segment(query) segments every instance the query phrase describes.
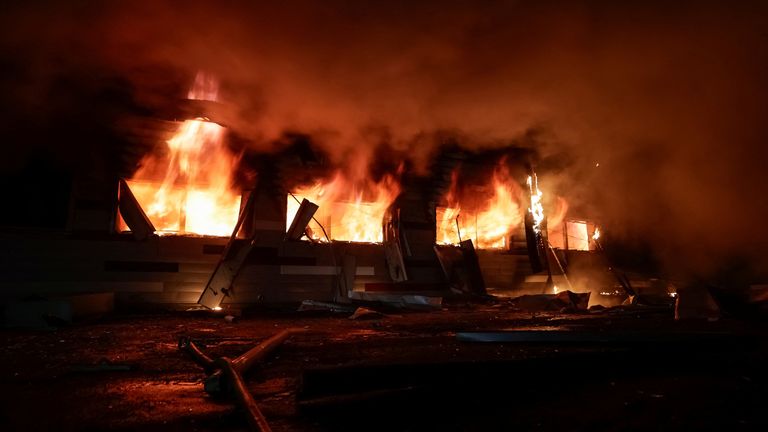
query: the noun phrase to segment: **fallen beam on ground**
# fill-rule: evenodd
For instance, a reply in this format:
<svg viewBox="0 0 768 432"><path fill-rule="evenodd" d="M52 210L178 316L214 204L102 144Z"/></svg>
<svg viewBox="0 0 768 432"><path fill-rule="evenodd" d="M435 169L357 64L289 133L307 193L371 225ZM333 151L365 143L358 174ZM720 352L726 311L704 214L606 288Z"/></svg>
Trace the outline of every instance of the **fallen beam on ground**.
<svg viewBox="0 0 768 432"><path fill-rule="evenodd" d="M188 337L181 337L178 344L179 348L188 352L196 363L203 367L206 373L212 373L215 369L214 360L209 357L201 351L193 341Z"/></svg>
<svg viewBox="0 0 768 432"><path fill-rule="evenodd" d="M248 412L248 421L252 430L266 432L271 430L266 419L248 390L243 380L242 375L257 363L268 356L290 336L305 331L301 329L291 328L282 331L259 344L255 347L233 360L226 357L221 357L213 360L199 349L196 344L187 337L179 338L179 348L190 353L194 360L203 367L208 374L215 370L204 382L204 387L207 392L219 392L224 389L233 392L239 405Z"/></svg>
<svg viewBox="0 0 768 432"><path fill-rule="evenodd" d="M237 373L242 374L246 372L257 363L261 361L269 355L289 337L295 334L303 332L302 329L291 328L282 331L257 345L252 349L232 360L231 359L232 366ZM228 381L222 379L222 372L216 372L211 375L205 380L204 387L206 392L213 393L227 390Z"/></svg>
<svg viewBox="0 0 768 432"><path fill-rule="evenodd" d="M219 367L226 378L229 382L231 388L235 395L240 406L246 410L248 414L248 421L252 430L264 432L269 432L271 429L266 419L248 390L244 382L233 361L226 357L220 357L214 361L215 366Z"/></svg>
<svg viewBox="0 0 768 432"><path fill-rule="evenodd" d="M232 361L233 366L240 374L248 370L256 363L262 360L269 355L289 337L298 333L304 332L304 329L290 328L284 330L277 334L262 342L255 347L233 360Z"/></svg>

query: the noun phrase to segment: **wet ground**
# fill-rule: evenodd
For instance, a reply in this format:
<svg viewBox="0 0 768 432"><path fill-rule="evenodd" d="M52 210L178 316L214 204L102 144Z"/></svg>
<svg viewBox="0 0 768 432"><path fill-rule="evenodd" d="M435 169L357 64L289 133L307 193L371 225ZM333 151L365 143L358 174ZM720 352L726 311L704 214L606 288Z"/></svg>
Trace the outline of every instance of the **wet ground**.
<svg viewBox="0 0 768 432"><path fill-rule="evenodd" d="M2 387L1 430L246 430L243 414L227 399L213 398L203 391L204 371L176 346L180 336L191 336L211 356L235 357L280 330L295 326L307 332L290 338L269 360L246 376L249 388L275 430L768 430L763 413L767 398L765 324L725 318L717 322L674 322L672 310L620 309L584 314L525 313L503 304L457 305L431 312L394 312L377 320L349 320L348 315L311 312L251 312L230 324L221 315L197 315L190 313L121 314L57 329L31 331L5 330L1 333L0 380ZM649 334L646 343L473 343L456 341L456 332L501 329L571 330L583 334ZM669 341L658 336L670 333L704 335L704 342Z"/></svg>

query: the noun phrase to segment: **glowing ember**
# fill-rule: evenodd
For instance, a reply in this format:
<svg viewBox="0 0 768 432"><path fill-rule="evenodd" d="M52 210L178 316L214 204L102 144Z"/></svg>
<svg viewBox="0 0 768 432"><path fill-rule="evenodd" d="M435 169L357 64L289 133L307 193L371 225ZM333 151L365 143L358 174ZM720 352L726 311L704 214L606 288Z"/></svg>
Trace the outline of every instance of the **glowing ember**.
<svg viewBox="0 0 768 432"><path fill-rule="evenodd" d="M166 142L165 151L145 156L139 169L128 183L137 200L160 234L190 233L204 235L229 236L237 221L240 205L240 195L232 186L233 170L238 160L226 146L224 141L225 129L218 124L199 118L185 121L179 126L173 137ZM215 100L217 91L216 80L203 74L199 74L189 94L190 98Z"/></svg>
<svg viewBox="0 0 768 432"><path fill-rule="evenodd" d="M461 205L457 190L457 170L453 173L451 186L445 197L448 207L437 209L437 242L445 244L456 244L461 240L472 239L477 248L502 248L507 246L507 241L513 230L521 225L523 217L519 204L520 200L520 188L507 172L503 159L495 170L491 180L493 193L480 208L468 208Z"/></svg>
<svg viewBox="0 0 768 432"><path fill-rule="evenodd" d="M541 229L541 224L544 219L544 214L542 202L542 193L538 187L538 182L536 174L534 172L533 176L528 176L527 183L529 187L531 200L531 204L528 210L532 215L534 223L533 224L533 228L536 233L539 233Z"/></svg>
<svg viewBox="0 0 768 432"><path fill-rule="evenodd" d="M399 184L392 176L384 176L381 181L366 180L355 182L347 180L341 171L337 171L331 180L327 182L318 181L314 184L297 189L294 194L296 199L289 195L287 199L287 211L286 226L289 226L299 207L299 202L305 198L320 206L314 218L322 224L330 239L344 241L378 243L383 241L382 222L386 211L400 192ZM326 241L320 226L313 220L309 224L311 239L319 241Z"/></svg>

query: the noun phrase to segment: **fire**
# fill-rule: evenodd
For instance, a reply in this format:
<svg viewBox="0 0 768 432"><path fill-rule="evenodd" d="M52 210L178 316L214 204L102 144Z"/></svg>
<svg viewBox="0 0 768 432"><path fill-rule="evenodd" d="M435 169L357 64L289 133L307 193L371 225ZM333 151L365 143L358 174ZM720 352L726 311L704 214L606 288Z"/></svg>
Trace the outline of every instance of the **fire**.
<svg viewBox="0 0 768 432"><path fill-rule="evenodd" d="M565 218L568 212L569 206L568 201L563 197L559 196L555 196L555 201L553 206L550 206L547 210L547 226L550 231L559 227L565 222Z"/></svg>
<svg viewBox="0 0 768 432"><path fill-rule="evenodd" d="M544 214L542 202L542 193L538 187L538 181L535 172L532 176L528 176L527 180L527 184L529 187L531 202L530 206L528 210L531 214L533 218L533 230L537 233L539 233L541 229L541 224L544 219Z"/></svg>
<svg viewBox="0 0 768 432"><path fill-rule="evenodd" d="M599 228L596 227L594 231L593 236L592 235L593 240L597 241L600 237L600 232Z"/></svg>
<svg viewBox="0 0 768 432"><path fill-rule="evenodd" d="M519 204L520 200L520 187L511 177L505 167L503 158L495 170L491 179L492 195L479 206L472 208L466 205L462 206L457 187L458 181L458 171L453 171L451 187L445 197L448 207L437 209L437 243L454 244L466 239L472 239L477 248L502 248L507 246L507 241L513 230L521 225L523 218Z"/></svg>
<svg viewBox="0 0 768 432"><path fill-rule="evenodd" d="M225 141L225 128L204 118L199 118L182 122L173 136L166 141L164 151L148 155L141 161L141 166L128 183L137 200L160 234L180 233L220 236L229 236L238 218L241 195L232 187L234 169L238 158L227 147ZM215 78L199 73L189 94L190 99L216 100L218 86Z"/></svg>
<svg viewBox="0 0 768 432"><path fill-rule="evenodd" d="M387 175L377 182L372 180L349 181L340 170L328 181L318 181L313 184L300 188L287 197L287 211L286 226L289 226L299 207L299 202L304 198L320 206L314 218L323 226L312 220L309 225L311 239L319 241L327 241L323 233L323 228L331 240L358 242L379 243L383 241L382 222L386 211L401 191L399 185L394 177Z"/></svg>

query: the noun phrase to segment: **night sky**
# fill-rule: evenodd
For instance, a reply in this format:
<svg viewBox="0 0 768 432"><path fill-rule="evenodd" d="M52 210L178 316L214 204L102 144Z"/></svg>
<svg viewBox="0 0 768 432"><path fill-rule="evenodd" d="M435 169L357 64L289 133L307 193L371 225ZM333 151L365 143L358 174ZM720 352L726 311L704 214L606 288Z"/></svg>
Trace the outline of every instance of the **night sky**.
<svg viewBox="0 0 768 432"><path fill-rule="evenodd" d="M551 170L541 178L542 190L560 194L603 224L617 241L649 245L661 266L709 276L737 263L766 273L768 160L768 2L532 1L328 1L269 2L31 1L0 5L0 90L2 94L0 181L4 203L1 224L61 226L65 217L69 181L80 176L109 177L135 118L163 116L179 103L200 69L221 79L222 117L252 151L275 151L275 142L286 133L306 133L338 163L364 167L377 146L383 144L408 154L413 166L425 170L442 137L451 133L466 148L499 147L524 140L538 149Z"/></svg>

